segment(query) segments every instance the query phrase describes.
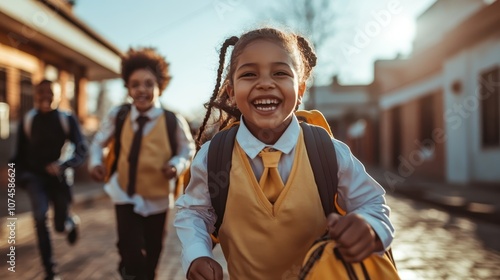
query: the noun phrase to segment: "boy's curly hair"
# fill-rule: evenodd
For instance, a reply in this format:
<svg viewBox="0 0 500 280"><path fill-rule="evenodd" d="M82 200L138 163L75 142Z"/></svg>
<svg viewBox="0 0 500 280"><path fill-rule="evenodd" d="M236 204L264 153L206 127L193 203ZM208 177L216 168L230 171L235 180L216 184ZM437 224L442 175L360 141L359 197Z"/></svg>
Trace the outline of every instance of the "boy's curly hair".
<svg viewBox="0 0 500 280"><path fill-rule="evenodd" d="M127 52L122 58L121 67L121 75L126 87L131 74L138 69L148 69L155 75L161 92L166 88L172 78L169 74L169 64L166 60L164 56L160 55L155 48L149 47L143 47L135 49L131 47Z"/></svg>

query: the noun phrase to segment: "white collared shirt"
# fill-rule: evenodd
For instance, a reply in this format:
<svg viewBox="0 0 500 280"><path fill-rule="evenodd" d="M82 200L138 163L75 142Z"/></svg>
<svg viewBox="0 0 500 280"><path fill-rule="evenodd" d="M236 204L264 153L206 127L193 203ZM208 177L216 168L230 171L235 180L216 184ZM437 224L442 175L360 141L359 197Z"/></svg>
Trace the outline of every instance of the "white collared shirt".
<svg viewBox="0 0 500 280"><path fill-rule="evenodd" d="M201 148L193 160L191 171L191 178L184 195L179 198L176 203L178 210L174 223L183 248L182 255L182 264L185 274L194 259L204 256L213 257L210 234L214 231L217 217L211 205L211 200L208 188L207 173L207 157L209 142L206 142ZM333 139L338 163L338 202L340 207L349 213L353 212L362 216L372 227L382 241L384 248L388 248L394 238L394 229L389 219L390 209L385 203L385 190L371 177L367 173L361 162L352 155L348 146L340 141ZM286 182L290 174L294 159L296 146L300 131L298 120L294 116L291 123L276 143L270 146L257 139L248 129L242 118L236 137L240 146L246 154L255 174L259 179L264 169L262 161L258 154L263 148L268 146L283 152L278 165L278 169L283 182Z"/></svg>
<svg viewBox="0 0 500 280"><path fill-rule="evenodd" d="M118 182L117 173L115 172L104 186L106 192L115 204L134 204L134 212L143 216L147 216L163 212L169 207L169 198L153 199L146 199L136 193L131 197L121 188ZM188 166L195 152L195 145L188 125L184 118L176 114L177 122L177 130L175 135L178 145L176 155L169 160L170 165L175 166L178 175L182 173ZM89 170L98 165L103 165L103 150L114 136L115 130L115 121L120 107L115 107L110 112L103 120L99 130L96 134L90 146L90 151ZM144 128L143 135L147 134L152 130L158 119L163 114L163 110L157 103L151 109L141 114L132 104L130 114L132 122L132 128L135 132L138 128L138 124L135 120L141 115L147 116L150 120L145 124ZM174 183L174 179L170 181L171 185Z"/></svg>

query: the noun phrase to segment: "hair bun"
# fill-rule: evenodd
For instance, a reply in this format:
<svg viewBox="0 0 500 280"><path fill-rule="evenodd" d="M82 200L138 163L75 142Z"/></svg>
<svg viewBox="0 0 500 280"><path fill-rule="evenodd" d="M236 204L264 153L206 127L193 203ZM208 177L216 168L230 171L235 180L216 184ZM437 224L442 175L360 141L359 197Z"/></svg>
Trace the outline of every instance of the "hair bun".
<svg viewBox="0 0 500 280"><path fill-rule="evenodd" d="M222 44L228 46L232 45L233 46L238 42L239 38L235 36L233 36L225 40L224 44Z"/></svg>
<svg viewBox="0 0 500 280"><path fill-rule="evenodd" d="M308 40L303 37L297 34L297 38L298 44L301 49L303 54L309 65L311 69L316 66L317 61L317 57L313 49L312 45Z"/></svg>

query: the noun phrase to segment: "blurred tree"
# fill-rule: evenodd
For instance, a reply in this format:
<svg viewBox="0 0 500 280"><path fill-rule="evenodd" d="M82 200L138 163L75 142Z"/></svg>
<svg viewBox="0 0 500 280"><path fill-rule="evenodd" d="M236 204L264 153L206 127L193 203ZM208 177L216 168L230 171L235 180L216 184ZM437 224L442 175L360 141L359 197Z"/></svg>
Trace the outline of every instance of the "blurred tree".
<svg viewBox="0 0 500 280"><path fill-rule="evenodd" d="M279 1L279 5L277 4L272 6L270 12L270 18L287 27L291 27L306 36L314 45L317 55L326 51L327 42L335 37L335 20L337 16L333 7L335 1L331 0L289 0L287 1ZM309 97L305 108L310 109L316 107L314 87L316 74L313 73L313 78L309 90Z"/></svg>

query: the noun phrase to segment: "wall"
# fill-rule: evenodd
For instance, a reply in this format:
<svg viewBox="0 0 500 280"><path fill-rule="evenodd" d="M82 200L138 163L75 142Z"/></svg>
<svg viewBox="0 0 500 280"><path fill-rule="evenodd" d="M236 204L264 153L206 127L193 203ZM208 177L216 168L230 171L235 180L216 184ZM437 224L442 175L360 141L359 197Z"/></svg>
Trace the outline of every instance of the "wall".
<svg viewBox="0 0 500 280"><path fill-rule="evenodd" d="M417 53L431 47L435 44L442 43L441 40L444 35L477 11L486 5L483 0L439 0L417 19L417 25L416 38L414 42L414 52ZM443 20L443 15L454 15L452 16L446 16L446 20Z"/></svg>
<svg viewBox="0 0 500 280"><path fill-rule="evenodd" d="M471 134L470 142L471 166L471 179L477 181L500 182L500 147L488 148L483 148L481 142L481 101L483 97L479 92L480 84L479 76L483 71L491 69L494 67L500 67L500 38L496 37L482 43L470 51L471 74L468 78L468 82L474 90L468 93L467 98L467 102L463 105L466 109L471 108L471 115L469 123Z"/></svg>
<svg viewBox="0 0 500 280"><path fill-rule="evenodd" d="M381 98L379 102L382 109L380 129L381 149L381 162L384 168L392 169L399 168L405 177L416 175L440 180L445 177L444 156L444 145L441 140L433 145L434 151L431 157L423 159L422 154L423 141L428 137L421 136L421 122L422 118L421 105L421 100L430 95L434 96L432 125L433 133L436 132L436 128L443 128L443 110L442 73L435 73L434 75L426 77L417 82L403 85L396 91L385 93ZM399 132L395 126L399 121ZM437 131L444 135L444 129Z"/></svg>
<svg viewBox="0 0 500 280"><path fill-rule="evenodd" d="M500 182L500 175L498 168L500 164L500 148L482 148L481 141L481 103L482 97L479 93L479 77L482 72L496 66L500 66L500 38L496 37L485 41L470 48L450 58L445 64L445 122L448 139L446 148L447 176L448 180L458 183L465 183L473 181ZM451 86L456 81L463 82L463 90L457 94L452 91Z"/></svg>

